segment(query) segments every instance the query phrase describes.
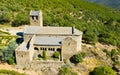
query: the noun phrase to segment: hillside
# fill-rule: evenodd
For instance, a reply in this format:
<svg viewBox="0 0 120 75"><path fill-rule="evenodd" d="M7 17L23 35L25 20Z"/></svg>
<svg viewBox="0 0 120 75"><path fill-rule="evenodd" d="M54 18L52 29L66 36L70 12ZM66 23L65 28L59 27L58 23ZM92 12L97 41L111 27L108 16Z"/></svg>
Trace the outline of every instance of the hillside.
<svg viewBox="0 0 120 75"><path fill-rule="evenodd" d="M3 1L5 0L1 0L0 3L0 24L10 24L13 26L18 26L26 24L29 24L29 11L32 10L42 10L43 12L43 17L44 25L47 26L74 26L78 29L82 31L83 31L84 35L83 38L83 42L88 43L95 44L93 43L99 42L109 44L111 44L119 47L120 45L120 41L119 43L120 37L120 16L119 11L109 8L103 6L97 5L93 3L89 3L82 0L73 0L75 1L67 0L53 0L49 1L45 0L38 0L34 1L30 0L23 0L19 1L15 0L11 1L9 0Z"/></svg>
<svg viewBox="0 0 120 75"><path fill-rule="evenodd" d="M64 60L65 64L66 65L62 67L64 68L62 69L56 70L52 68L44 69L44 67L42 71L43 75L49 75L49 73L52 75L57 75L53 73L61 73L65 71L65 73L69 72L70 69L70 73L66 74L67 75L89 75L89 74L95 67L102 66L109 66L115 70L115 72L120 72L120 25L120 11L110 8L99 5L92 3L87 2L83 0L33 0L35 1L31 0L1 0L0 3L0 26L5 26L10 25L14 27L20 26L22 25L29 24L29 14L30 10L42 10L43 14L44 27L45 26L76 26L74 27L82 31L83 31L83 37L82 52L86 54L85 55L84 58L80 58L82 61L76 65L76 64L71 63L70 61ZM9 45L8 46L7 48L8 50L11 44L13 48L16 45L9 43L5 43L1 41L0 44L3 46L1 47ZM5 39L6 41L10 41L12 38L11 39L8 35ZM4 34L9 35L9 34L2 31L0 31L0 34ZM0 35L0 39L4 40L2 35L1 37ZM65 75L63 74L58 74L61 75ZM67 67L68 68L65 68L63 67ZM78 53L81 54L83 53ZM75 74L74 72L75 70Z"/></svg>
<svg viewBox="0 0 120 75"><path fill-rule="evenodd" d="M120 0L89 0L87 1L93 2L104 5L114 8L120 10Z"/></svg>

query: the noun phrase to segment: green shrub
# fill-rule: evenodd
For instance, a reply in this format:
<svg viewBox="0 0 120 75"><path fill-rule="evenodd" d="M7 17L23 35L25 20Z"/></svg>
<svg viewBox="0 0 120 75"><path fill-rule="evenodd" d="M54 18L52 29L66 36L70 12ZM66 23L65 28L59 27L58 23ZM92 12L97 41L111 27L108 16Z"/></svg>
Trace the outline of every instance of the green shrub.
<svg viewBox="0 0 120 75"><path fill-rule="evenodd" d="M101 67L96 67L91 73L90 71L90 75L116 75L116 73L111 67L105 66L99 66Z"/></svg>
<svg viewBox="0 0 120 75"><path fill-rule="evenodd" d="M83 36L83 40L85 40L85 43L94 44L98 41L98 38L96 34L90 31L86 31L86 32Z"/></svg>
<svg viewBox="0 0 120 75"><path fill-rule="evenodd" d="M80 53L80 54L73 55L70 59L71 62L76 64L83 61L83 59L85 56L85 54L84 53Z"/></svg>
<svg viewBox="0 0 120 75"><path fill-rule="evenodd" d="M26 24L29 24L29 16L27 15L24 14L26 13L22 14L24 13L21 13L17 14L13 22L12 21L12 26L15 27Z"/></svg>
<svg viewBox="0 0 120 75"><path fill-rule="evenodd" d="M46 52L47 51L43 50L43 59L46 60L47 59Z"/></svg>
<svg viewBox="0 0 120 75"><path fill-rule="evenodd" d="M10 12L0 11L0 24L9 23L11 20L11 14L8 13Z"/></svg>
<svg viewBox="0 0 120 75"><path fill-rule="evenodd" d="M60 54L59 52L54 52L53 57L55 58L59 58Z"/></svg>
<svg viewBox="0 0 120 75"><path fill-rule="evenodd" d="M10 64L11 65L15 63L14 59L10 58L9 57L8 64Z"/></svg>
<svg viewBox="0 0 120 75"><path fill-rule="evenodd" d="M28 68L24 67L23 66L23 70L26 70Z"/></svg>
<svg viewBox="0 0 120 75"><path fill-rule="evenodd" d="M72 71L73 70L69 67L62 67L59 72L58 75L78 75L76 72Z"/></svg>
<svg viewBox="0 0 120 75"><path fill-rule="evenodd" d="M110 57L111 59L111 51L109 51L105 49L102 51L105 52L107 57Z"/></svg>

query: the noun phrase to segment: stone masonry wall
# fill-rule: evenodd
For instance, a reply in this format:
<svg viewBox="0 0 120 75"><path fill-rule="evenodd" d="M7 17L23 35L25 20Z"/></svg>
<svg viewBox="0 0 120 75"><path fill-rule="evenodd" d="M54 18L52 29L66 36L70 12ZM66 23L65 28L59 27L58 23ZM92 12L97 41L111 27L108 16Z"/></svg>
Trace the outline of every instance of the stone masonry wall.
<svg viewBox="0 0 120 75"><path fill-rule="evenodd" d="M17 50L15 51L16 57L16 61L17 65L24 66L28 66L29 62L30 62L29 55L29 51Z"/></svg>
<svg viewBox="0 0 120 75"><path fill-rule="evenodd" d="M35 60L31 62L30 67L31 69L38 70L38 71L46 68L51 68L49 67L57 69L61 67L64 63L61 61L37 61Z"/></svg>
<svg viewBox="0 0 120 75"><path fill-rule="evenodd" d="M61 61L54 61L50 60L44 61L34 60L29 63L24 65L22 65L17 64L17 66L15 67L23 69L24 68L25 68L29 70L29 69L32 70L39 71L49 68L53 68L58 69L63 65L65 64Z"/></svg>
<svg viewBox="0 0 120 75"><path fill-rule="evenodd" d="M70 37L65 38L62 42L62 55L63 59L69 59L71 55L75 54L77 51L77 42L73 39Z"/></svg>

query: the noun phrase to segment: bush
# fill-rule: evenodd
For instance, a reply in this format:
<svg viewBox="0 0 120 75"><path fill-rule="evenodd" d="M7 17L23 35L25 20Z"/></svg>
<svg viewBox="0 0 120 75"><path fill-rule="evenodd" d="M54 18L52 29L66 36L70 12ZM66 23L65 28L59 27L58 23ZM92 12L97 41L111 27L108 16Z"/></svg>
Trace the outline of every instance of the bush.
<svg viewBox="0 0 120 75"><path fill-rule="evenodd" d="M105 66L99 66L101 67L96 67L91 73L90 71L90 75L116 75L116 73L111 67Z"/></svg>
<svg viewBox="0 0 120 75"><path fill-rule="evenodd" d="M10 58L8 61L8 65L9 64L11 65L15 63L14 59Z"/></svg>
<svg viewBox="0 0 120 75"><path fill-rule="evenodd" d="M9 23L11 20L11 14L7 13L9 12L2 11L2 13L0 10L0 24Z"/></svg>
<svg viewBox="0 0 120 75"><path fill-rule="evenodd" d="M43 59L46 60L47 59L46 52L47 51L43 50Z"/></svg>
<svg viewBox="0 0 120 75"><path fill-rule="evenodd" d="M23 70L26 70L28 68L24 67L23 66Z"/></svg>
<svg viewBox="0 0 120 75"><path fill-rule="evenodd" d="M85 54L84 53L80 53L80 54L73 55L70 59L71 62L76 64L83 61L83 59L85 56Z"/></svg>
<svg viewBox="0 0 120 75"><path fill-rule="evenodd" d="M22 13L18 13L20 14L17 14L13 22L12 21L12 26L15 27L26 24L29 24L29 16ZM28 17L27 18L27 16L28 16Z"/></svg>
<svg viewBox="0 0 120 75"><path fill-rule="evenodd" d="M58 75L78 75L76 72L72 71L73 70L69 67L62 67L60 70Z"/></svg>
<svg viewBox="0 0 120 75"><path fill-rule="evenodd" d="M98 41L98 38L96 34L90 31L88 31L83 35L83 39L85 40L85 43L94 44Z"/></svg>
<svg viewBox="0 0 120 75"><path fill-rule="evenodd" d="M53 57L55 58L59 58L60 54L59 52L54 52Z"/></svg>

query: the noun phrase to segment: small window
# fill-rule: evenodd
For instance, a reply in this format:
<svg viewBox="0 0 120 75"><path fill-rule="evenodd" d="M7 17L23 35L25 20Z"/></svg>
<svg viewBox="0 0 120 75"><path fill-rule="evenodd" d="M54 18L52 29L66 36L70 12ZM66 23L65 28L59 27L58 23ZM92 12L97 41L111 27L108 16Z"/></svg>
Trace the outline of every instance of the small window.
<svg viewBox="0 0 120 75"><path fill-rule="evenodd" d="M32 20L34 20L34 16L32 16Z"/></svg>
<svg viewBox="0 0 120 75"><path fill-rule="evenodd" d="M34 50L40 50L36 47L34 47Z"/></svg>
<svg viewBox="0 0 120 75"><path fill-rule="evenodd" d="M38 16L36 16L36 20L38 20Z"/></svg>
<svg viewBox="0 0 120 75"><path fill-rule="evenodd" d="M50 48L47 49L50 50Z"/></svg>
<svg viewBox="0 0 120 75"><path fill-rule="evenodd" d="M53 48L53 51L55 51L55 48Z"/></svg>
<svg viewBox="0 0 120 75"><path fill-rule="evenodd" d="M44 50L47 50L47 48L44 48Z"/></svg>
<svg viewBox="0 0 120 75"><path fill-rule="evenodd" d="M42 50L42 48L39 49Z"/></svg>

